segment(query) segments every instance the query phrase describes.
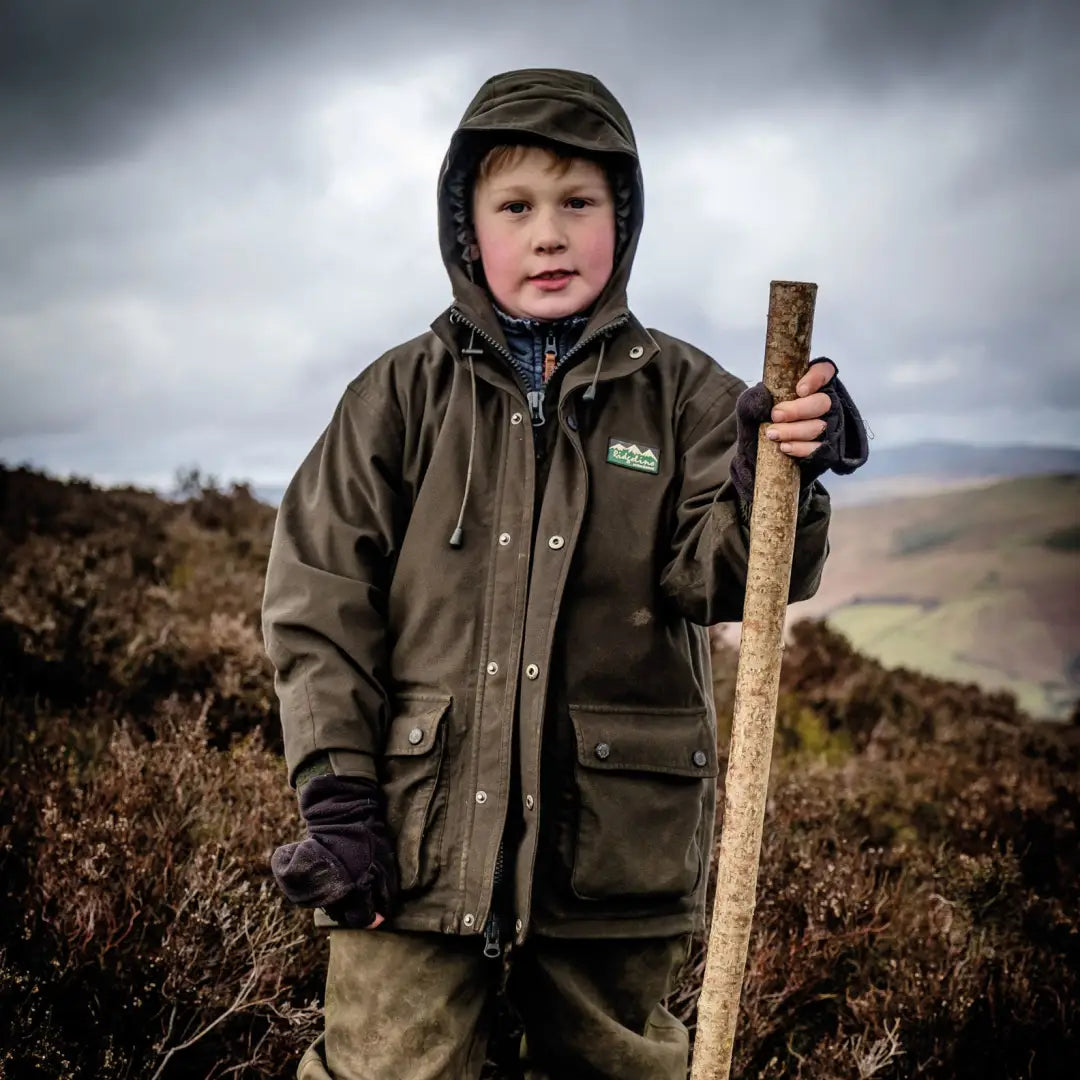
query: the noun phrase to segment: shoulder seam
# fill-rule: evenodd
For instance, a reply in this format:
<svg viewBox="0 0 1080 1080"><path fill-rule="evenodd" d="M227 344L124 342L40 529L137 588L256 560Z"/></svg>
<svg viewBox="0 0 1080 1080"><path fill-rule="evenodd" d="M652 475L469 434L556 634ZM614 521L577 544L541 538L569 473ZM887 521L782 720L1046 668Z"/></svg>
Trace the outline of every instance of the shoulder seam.
<svg viewBox="0 0 1080 1080"><path fill-rule="evenodd" d="M345 392L350 393L368 409L373 412L377 411L378 407L369 394L359 387L355 385L355 381L349 383Z"/></svg>
<svg viewBox="0 0 1080 1080"><path fill-rule="evenodd" d="M687 433L686 438L689 441L700 427L711 414L718 401L725 396L731 396L733 391L741 382L739 378L723 369L719 369L725 377L725 383L710 400L703 410L700 416Z"/></svg>

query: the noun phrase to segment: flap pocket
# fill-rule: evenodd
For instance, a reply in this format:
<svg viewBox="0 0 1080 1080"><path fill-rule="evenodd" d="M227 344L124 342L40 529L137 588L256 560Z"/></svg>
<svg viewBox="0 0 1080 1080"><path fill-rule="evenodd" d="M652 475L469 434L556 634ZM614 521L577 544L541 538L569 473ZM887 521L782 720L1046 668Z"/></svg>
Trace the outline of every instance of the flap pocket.
<svg viewBox="0 0 1080 1080"><path fill-rule="evenodd" d="M715 780L718 770L715 743L707 707L675 709L639 708L568 706L577 741L576 784L577 825L571 872L571 887L581 899L663 902L689 897L704 881L715 803Z"/></svg>
<svg viewBox="0 0 1080 1080"><path fill-rule="evenodd" d="M671 709L625 709L608 706L570 705L569 710L576 734L578 761L582 768L664 774L692 778L712 778L718 775L717 751L707 711L703 708Z"/></svg>
<svg viewBox="0 0 1080 1080"><path fill-rule="evenodd" d="M437 873L438 830L435 825L445 817L446 791L439 784L446 736L443 721L453 703L450 697L397 698L382 757L380 779L387 806L387 820L395 839L401 890L416 889L430 884Z"/></svg>
<svg viewBox="0 0 1080 1080"><path fill-rule="evenodd" d="M409 699L399 700L387 736L384 752L386 756L411 756L427 754L435 747L440 722L448 710L451 703L451 697L441 698Z"/></svg>

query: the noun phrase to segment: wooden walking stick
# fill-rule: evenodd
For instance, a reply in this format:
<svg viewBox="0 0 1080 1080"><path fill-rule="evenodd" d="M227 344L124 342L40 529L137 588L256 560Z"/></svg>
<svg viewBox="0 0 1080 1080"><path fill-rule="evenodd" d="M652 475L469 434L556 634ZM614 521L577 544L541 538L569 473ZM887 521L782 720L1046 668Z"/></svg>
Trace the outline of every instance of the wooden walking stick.
<svg viewBox="0 0 1080 1080"><path fill-rule="evenodd" d="M762 832L775 723L786 608L790 582L799 487L798 465L765 437L766 424L759 431L746 591L726 781L725 807L717 869L717 882L702 990L699 997L692 1080L728 1080L755 901ZM811 283L772 281L770 288L763 381L777 403L795 398L797 383L807 369L817 286Z"/></svg>

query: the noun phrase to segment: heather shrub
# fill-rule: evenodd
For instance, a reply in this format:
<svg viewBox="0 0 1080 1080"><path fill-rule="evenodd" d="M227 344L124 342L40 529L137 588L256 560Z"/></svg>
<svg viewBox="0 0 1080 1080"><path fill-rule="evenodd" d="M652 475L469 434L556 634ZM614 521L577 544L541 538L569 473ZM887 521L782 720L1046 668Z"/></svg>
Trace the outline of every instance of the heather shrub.
<svg viewBox="0 0 1080 1080"><path fill-rule="evenodd" d="M0 998L7 1021L0 1056L18 1076L175 1077L237 1075L275 1078L317 1031L322 959L309 914L287 909L272 884L267 865L273 846L298 833L295 799L285 786L281 761L252 734L223 751L207 747L206 709L171 701L155 717L156 738L148 741L127 724L118 726L99 759L86 763L63 737L63 724L53 728L47 745L31 753L4 793L5 803L35 807L34 821L21 819L6 826L7 858L18 852L25 859L22 896L7 896L7 915L16 925L0 973Z"/></svg>
<svg viewBox="0 0 1080 1080"><path fill-rule="evenodd" d="M781 700L759 880L758 900L736 1045L735 1076L831 1079L854 1077L1062 1077L1080 1054L1080 1026L1063 1003L1080 1000L1080 741L1075 730L1031 724L989 697L984 717L969 692L964 708L948 716L942 706L960 690L902 672L884 672L822 626L803 624L796 628L797 647L787 651L782 685L808 685L810 692ZM701 942L670 1004L692 1026L705 949ZM840 753L806 717L827 715L835 731L844 732L847 703L855 702L852 737L861 748L857 755ZM735 657L720 651L716 666L719 708L729 708ZM888 690L872 727L864 716L867 684ZM842 671L828 695L819 681ZM798 736L808 725L816 733L809 741Z"/></svg>
<svg viewBox="0 0 1080 1080"><path fill-rule="evenodd" d="M277 749L278 721L270 668L262 652L258 611L274 513L241 488L188 474L172 503L131 489L108 491L0 467L0 1075L143 1080L292 1077L298 1055L318 1030L324 949L308 913L286 908L272 887L267 862L274 845L297 838L302 828ZM1077 1010L1080 994L1080 724L1034 724L1008 697L880 666L821 624L800 623L785 652L756 911L736 1047L736 1075L756 1078L985 1080L1069 1078L1080 1051ZM736 654L717 642L713 675L723 748L730 730ZM669 1004L693 1028L703 953L700 941ZM510 1075L489 1062L489 1080Z"/></svg>
<svg viewBox="0 0 1080 1080"><path fill-rule="evenodd" d="M131 716L146 729L156 703L173 694L212 700L206 724L222 746L231 734L258 728L271 746L280 738L269 664L262 651L259 608L274 511L256 502L244 486L235 486L230 494L200 491L181 503L168 503L149 492L101 491L82 484L72 487L28 471L0 469L0 687L14 710L25 698L57 708L83 710L97 702L101 712ZM232 512L209 514L203 506L207 499L232 504Z"/></svg>

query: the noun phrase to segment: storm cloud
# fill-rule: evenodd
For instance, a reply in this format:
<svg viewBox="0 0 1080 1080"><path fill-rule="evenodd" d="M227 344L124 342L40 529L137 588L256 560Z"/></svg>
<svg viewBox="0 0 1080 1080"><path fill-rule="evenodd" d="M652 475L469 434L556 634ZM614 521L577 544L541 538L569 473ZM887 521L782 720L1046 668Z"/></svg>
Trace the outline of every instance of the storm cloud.
<svg viewBox="0 0 1080 1080"><path fill-rule="evenodd" d="M1080 18L1068 3L864 3L854 0L729 4L603 2L534 6L481 3L360 6L344 2L19 2L6 4L0 41L0 459L96 478L167 486L177 465L194 463L222 477L283 484L321 429L349 378L386 349L422 330L450 299L435 237L434 183L448 135L484 77L512 67L559 66L595 72L624 103L636 127L646 181L646 225L631 285L631 302L643 321L693 341L749 381L758 377L769 279L800 278L820 283L814 349L834 356L882 446L927 438L1080 444L1080 349L1071 322L1080 297L1080 119Z"/></svg>

